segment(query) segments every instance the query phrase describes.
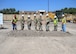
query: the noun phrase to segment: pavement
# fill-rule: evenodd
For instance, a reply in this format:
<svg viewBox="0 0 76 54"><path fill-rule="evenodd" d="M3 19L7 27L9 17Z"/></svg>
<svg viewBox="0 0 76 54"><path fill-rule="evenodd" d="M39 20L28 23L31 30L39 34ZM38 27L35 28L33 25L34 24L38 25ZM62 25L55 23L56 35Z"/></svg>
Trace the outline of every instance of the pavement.
<svg viewBox="0 0 76 54"><path fill-rule="evenodd" d="M50 30L51 31L47 32L45 30L45 25L43 25L43 29L44 31L35 31L34 26L33 24L31 29L33 30L29 30L28 31L27 26L25 22L25 28L22 32L22 30L20 30L20 24L18 21L17 26L18 30L17 31L13 31L12 28L11 22L9 21L4 21L4 23L3 27L5 27L5 29L0 29L0 54L76 54L76 24L70 23L65 24L67 25L67 33L61 31L61 23L58 24L58 31L53 31L53 24L51 21L50 26Z"/></svg>

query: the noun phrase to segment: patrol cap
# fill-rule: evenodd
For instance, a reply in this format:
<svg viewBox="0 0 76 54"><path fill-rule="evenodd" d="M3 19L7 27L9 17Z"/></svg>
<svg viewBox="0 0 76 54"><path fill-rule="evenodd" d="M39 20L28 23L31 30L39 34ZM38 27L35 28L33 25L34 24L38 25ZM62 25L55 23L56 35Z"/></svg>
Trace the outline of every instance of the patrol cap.
<svg viewBox="0 0 76 54"><path fill-rule="evenodd" d="M36 16L36 14L33 15Z"/></svg>

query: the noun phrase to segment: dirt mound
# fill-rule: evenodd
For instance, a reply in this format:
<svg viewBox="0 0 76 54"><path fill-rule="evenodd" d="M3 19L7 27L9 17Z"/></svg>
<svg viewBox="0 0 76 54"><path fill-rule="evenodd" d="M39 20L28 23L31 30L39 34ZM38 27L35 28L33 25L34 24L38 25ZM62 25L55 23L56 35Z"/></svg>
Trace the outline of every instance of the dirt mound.
<svg viewBox="0 0 76 54"><path fill-rule="evenodd" d="M52 37L50 36L54 37L52 36L59 37L72 36L72 34L70 33L66 33L59 31L48 31L50 32L42 31L37 31L29 30L31 31L27 30L22 30L24 31L20 30L18 31L10 31L8 36L17 37L25 37L23 36L28 37L48 37L46 36Z"/></svg>

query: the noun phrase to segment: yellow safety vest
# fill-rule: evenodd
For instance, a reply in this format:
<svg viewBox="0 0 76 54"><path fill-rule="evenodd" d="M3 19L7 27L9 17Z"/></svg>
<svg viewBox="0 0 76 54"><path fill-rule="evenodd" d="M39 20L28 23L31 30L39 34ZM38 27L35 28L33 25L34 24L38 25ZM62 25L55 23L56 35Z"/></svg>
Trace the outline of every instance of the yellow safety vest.
<svg viewBox="0 0 76 54"><path fill-rule="evenodd" d="M66 19L64 17L62 20L62 24L66 24Z"/></svg>
<svg viewBox="0 0 76 54"><path fill-rule="evenodd" d="M13 19L12 22L12 23L16 24L14 23L17 23L18 20L17 19Z"/></svg>
<svg viewBox="0 0 76 54"><path fill-rule="evenodd" d="M54 20L54 25L57 25L58 23L57 19Z"/></svg>

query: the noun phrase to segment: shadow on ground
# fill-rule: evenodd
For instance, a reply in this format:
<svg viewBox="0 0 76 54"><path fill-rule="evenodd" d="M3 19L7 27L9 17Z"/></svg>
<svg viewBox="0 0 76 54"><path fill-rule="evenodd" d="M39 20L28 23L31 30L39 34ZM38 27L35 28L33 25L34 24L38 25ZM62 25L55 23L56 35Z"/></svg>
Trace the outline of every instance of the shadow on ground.
<svg viewBox="0 0 76 54"><path fill-rule="evenodd" d="M0 26L0 30L4 29L8 29L9 28L1 27Z"/></svg>
<svg viewBox="0 0 76 54"><path fill-rule="evenodd" d="M15 37L65 37L74 35L68 32L67 33L59 31L48 31L50 32L42 31L36 31L30 30L32 31L26 30L21 31L23 30L21 30L17 30L19 31L10 31L8 35L8 36L12 37L10 36Z"/></svg>

